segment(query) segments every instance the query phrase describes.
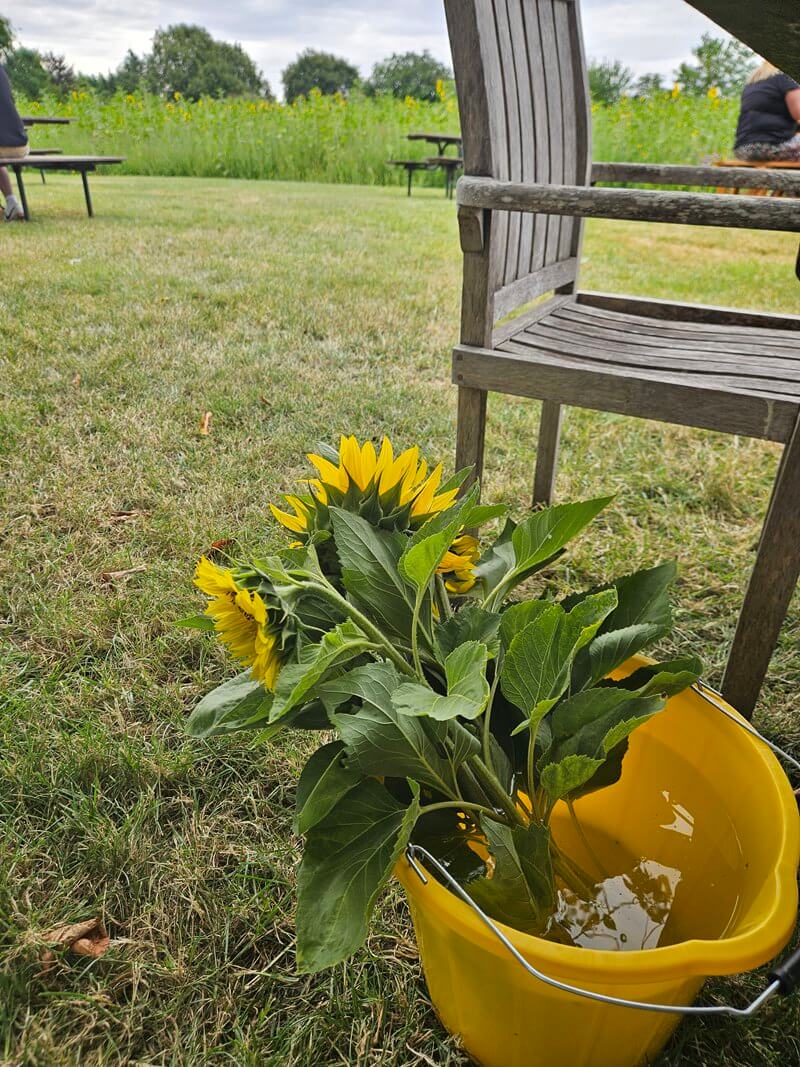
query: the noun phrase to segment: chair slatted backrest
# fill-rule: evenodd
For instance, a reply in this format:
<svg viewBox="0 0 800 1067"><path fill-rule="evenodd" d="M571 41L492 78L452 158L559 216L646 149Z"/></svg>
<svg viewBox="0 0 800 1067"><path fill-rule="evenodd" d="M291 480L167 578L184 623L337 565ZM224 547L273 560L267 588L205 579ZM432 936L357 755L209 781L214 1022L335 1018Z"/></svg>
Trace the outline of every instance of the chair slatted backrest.
<svg viewBox="0 0 800 1067"><path fill-rule="evenodd" d="M444 0L461 117L465 174L515 181L575 185L588 185L590 169L590 103L577 0ZM565 287L575 283L582 231L582 220L565 217L494 212L490 236L490 298L493 293L495 320L544 292Z"/></svg>

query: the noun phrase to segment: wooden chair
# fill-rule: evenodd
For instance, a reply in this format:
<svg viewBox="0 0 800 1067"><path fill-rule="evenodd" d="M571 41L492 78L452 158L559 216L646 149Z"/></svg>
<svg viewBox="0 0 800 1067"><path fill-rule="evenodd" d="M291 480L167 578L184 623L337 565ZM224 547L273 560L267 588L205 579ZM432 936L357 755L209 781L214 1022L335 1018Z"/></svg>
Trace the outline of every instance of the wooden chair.
<svg viewBox="0 0 800 1067"><path fill-rule="evenodd" d="M578 282L584 216L800 232L800 201L703 193L591 187L590 108L577 0L445 0L462 124L465 171L457 186L459 227L464 260L461 341L454 351L453 376L458 388L457 466L473 465L478 476L482 470L487 393L495 391L543 401L534 484L534 503L550 502L553 490L563 405L572 405L781 442L785 446L760 546L724 676L723 694L745 714L752 714L800 569L800 318L579 291ZM610 180L659 181L657 169L617 163ZM742 186L742 174L714 168L714 185ZM781 174L781 188L800 190L797 176ZM509 320L508 316L548 293L549 298ZM694 184L707 184L709 168L700 168Z"/></svg>

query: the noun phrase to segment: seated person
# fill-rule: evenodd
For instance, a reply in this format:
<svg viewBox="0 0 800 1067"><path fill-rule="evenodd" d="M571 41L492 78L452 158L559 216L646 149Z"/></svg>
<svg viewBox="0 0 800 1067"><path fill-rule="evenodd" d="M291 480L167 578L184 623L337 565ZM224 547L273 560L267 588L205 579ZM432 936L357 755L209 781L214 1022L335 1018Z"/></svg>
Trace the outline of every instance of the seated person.
<svg viewBox="0 0 800 1067"><path fill-rule="evenodd" d="M800 85L768 62L764 62L750 77L743 91L735 144L735 156L742 161L783 161L800 162L800 136L797 131L800 120Z"/></svg>
<svg viewBox="0 0 800 1067"><path fill-rule="evenodd" d="M28 140L23 124L15 106L8 77L4 68L0 64L0 158L24 158L29 152ZM23 210L13 193L10 177L5 167L0 167L0 190L5 200L4 217L6 221L22 220L24 216Z"/></svg>

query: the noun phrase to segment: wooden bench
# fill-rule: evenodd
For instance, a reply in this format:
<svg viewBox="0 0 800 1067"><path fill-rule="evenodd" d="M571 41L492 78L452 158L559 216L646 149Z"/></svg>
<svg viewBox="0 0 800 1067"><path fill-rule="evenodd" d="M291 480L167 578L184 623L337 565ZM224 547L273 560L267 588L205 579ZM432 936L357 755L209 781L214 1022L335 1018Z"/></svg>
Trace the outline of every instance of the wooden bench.
<svg viewBox="0 0 800 1067"><path fill-rule="evenodd" d="M445 172L445 194L447 198L452 199L455 182L455 176L457 171L463 169L463 158L456 156L439 155L434 157L429 157L427 161L431 166L443 169Z"/></svg>
<svg viewBox="0 0 800 1067"><path fill-rule="evenodd" d="M417 171L431 169L427 160L388 160L388 164L393 166L404 167L407 173L407 196L411 196L413 174Z"/></svg>
<svg viewBox="0 0 800 1067"><path fill-rule="evenodd" d="M408 174L407 195L411 196L413 174L420 170L443 169L445 173L445 196L452 199L455 183L455 172L463 167L463 159L455 156L440 155L417 160L391 160L387 161L389 165L404 167Z"/></svg>
<svg viewBox="0 0 800 1067"><path fill-rule="evenodd" d="M114 165L124 162L124 157L114 156L72 156L53 153L46 155L39 155L34 152L23 158L0 158L0 166L4 166L13 171L16 177L25 219L30 221L30 215L23 177L23 170L30 169L45 171L60 171L80 173L83 186L88 216L94 215L87 174L101 165Z"/></svg>
<svg viewBox="0 0 800 1067"><path fill-rule="evenodd" d="M744 161L736 160L730 161L720 160L713 163L713 167L725 167L746 168L770 171L793 171L800 172L800 162L784 161ZM765 180L763 185L743 186L749 195L781 197L788 194L786 190ZM717 187L717 192L724 192L729 191L725 186ZM740 193L740 187L736 186L731 190L735 194ZM787 195L798 195L796 192Z"/></svg>
<svg viewBox="0 0 800 1067"><path fill-rule="evenodd" d="M529 397L542 402L534 480L534 502L547 504L553 496L563 409L569 405L776 442L785 446L722 684L724 696L743 713L751 716L800 573L800 317L581 290L583 219L598 218L800 233L800 201L694 192L593 187L593 181L672 185L741 185L750 179L787 190L800 177L781 168L694 168L626 163L592 164L590 102L578 2L560 0L445 0L462 127L465 173L457 185L458 220L463 258L461 338L453 353L453 379L458 387L457 470L470 466L479 478L483 463L488 393ZM755 26L772 0L715 0L714 10L750 10ZM713 280L716 264L706 266Z"/></svg>

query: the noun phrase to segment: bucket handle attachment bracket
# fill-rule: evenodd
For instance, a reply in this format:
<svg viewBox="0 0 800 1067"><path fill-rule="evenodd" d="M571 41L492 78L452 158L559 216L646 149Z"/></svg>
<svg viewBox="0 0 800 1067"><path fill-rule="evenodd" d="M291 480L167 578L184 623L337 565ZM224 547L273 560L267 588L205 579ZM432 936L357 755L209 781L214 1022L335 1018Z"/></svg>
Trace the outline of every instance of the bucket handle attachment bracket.
<svg viewBox="0 0 800 1067"><path fill-rule="evenodd" d="M540 971L526 960L496 923L483 911L466 890L430 852L421 846L409 842L405 851L406 860L424 886L428 884L428 877L418 860L422 858L429 867L434 869L449 889L467 905L524 970L534 978L558 990L598 1002L615 1006L661 1013L698 1016L723 1015L746 1018L752 1015L776 994L788 995L800 986L800 947L769 972L770 984L745 1007L739 1008L732 1005L715 1005L707 1006L662 1004L628 1000L603 994L561 981ZM748 722L733 714L721 701L721 694L704 683L699 682L692 686L693 690L733 722L766 744L775 753L800 770L800 761L765 738Z"/></svg>

